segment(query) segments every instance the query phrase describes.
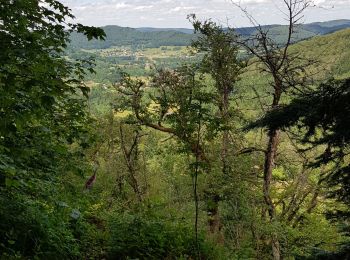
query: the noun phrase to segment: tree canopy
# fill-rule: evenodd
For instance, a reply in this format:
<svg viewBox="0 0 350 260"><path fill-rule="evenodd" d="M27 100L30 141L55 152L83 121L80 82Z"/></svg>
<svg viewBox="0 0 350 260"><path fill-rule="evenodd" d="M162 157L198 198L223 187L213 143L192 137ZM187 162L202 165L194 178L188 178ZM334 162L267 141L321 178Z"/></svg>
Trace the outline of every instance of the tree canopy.
<svg viewBox="0 0 350 260"><path fill-rule="evenodd" d="M59 213L54 207L59 202L51 196L57 192L58 179L66 171L77 171L79 167L75 162L80 156L67 149L70 145L77 142L81 145L87 142L87 132L86 123L90 120L84 108L85 104L82 94L87 95L88 90L82 81L86 68L92 71L91 60L72 61L63 56L71 32L76 31L85 34L88 39L97 38L103 39L105 33L100 29L69 22L74 18L69 8L57 1L51 0L39 1L31 0L29 1L1 1L0 6L0 79L0 188L1 199L0 214L2 220L0 226L2 257L23 257L37 254L43 257L56 257L60 254L64 255L75 254L72 231L66 227L68 219L56 218ZM68 251L63 244L57 242L62 238L67 244L73 243ZM48 220L43 226L43 219Z"/></svg>
<svg viewBox="0 0 350 260"><path fill-rule="evenodd" d="M331 22L325 30L317 25L299 26L298 21L310 4L310 0L283 0L289 26L261 26L242 8L255 27L243 29L228 28L211 20L200 21L194 14L188 17L193 26L193 34L144 28L135 29L106 26L105 30L76 23L70 9L56 0L8 0L0 2L0 164L0 259L283 259L341 259L348 257L349 234L350 172L349 143L350 107L349 52L346 48L350 30L294 44L305 30L328 32L335 27ZM327 64L314 61L322 54ZM99 43L108 36L108 42ZM334 25L345 26L343 21Z"/></svg>

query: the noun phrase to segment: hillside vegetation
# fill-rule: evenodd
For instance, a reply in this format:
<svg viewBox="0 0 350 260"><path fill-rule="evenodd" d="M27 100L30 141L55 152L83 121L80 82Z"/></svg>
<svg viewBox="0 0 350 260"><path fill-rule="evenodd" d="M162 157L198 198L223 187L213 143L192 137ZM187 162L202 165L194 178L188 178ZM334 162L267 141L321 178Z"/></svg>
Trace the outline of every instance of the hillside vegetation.
<svg viewBox="0 0 350 260"><path fill-rule="evenodd" d="M301 155L299 149L304 146L298 146L291 137L301 133L297 130L281 134L277 166L273 173L274 180L272 191L274 201L294 202L292 196L296 191L295 199L300 203L296 211L308 220L299 226L293 226L289 220L282 220L285 209L281 204L275 209L281 217L280 224L271 225L260 220L259 215L254 209L263 202L255 197L262 197L260 189L261 183L262 155L259 151L264 149L267 140L262 131L242 132L241 128L260 117L269 107L272 101L271 90L271 77L259 71L259 65L253 59L240 77L235 94L232 101L237 117L231 127L233 143L229 150L233 154L252 149L258 150L251 154L247 152L237 157L233 156L230 161L234 168L229 176L223 177L214 170L208 175L203 173L199 177L200 208L199 221L205 227L205 195L208 190L218 190L222 194L231 194L222 200L220 205L226 237L233 244L230 248L236 253L221 259L242 259L255 258L252 249L250 232L253 225L257 232L269 234L273 231L278 233L284 245L286 253L290 258L305 259L311 255L325 255L337 252L338 245L345 243L346 237L339 236L336 225L325 218L324 214L346 206L327 197L328 189L325 185L319 188L320 196L315 210L305 213L313 202L313 192L317 190L321 170L308 168L304 160L311 161L322 153L322 147ZM143 131L153 136L152 140L144 139L141 144L149 172L148 183L156 183L158 185L148 188L149 197L156 200L160 199L167 210L177 209L178 214L171 213L173 217L188 218L183 215L192 210L191 200L181 198L191 190L185 165L186 158L174 152L174 146L181 151L185 149L172 138L166 142L168 135L144 128ZM350 71L349 60L350 50L349 45L350 29L344 29L328 35L318 36L296 43L291 47L290 52L301 54L303 58L318 61L307 69L312 72L315 83L330 77L343 78L348 76ZM111 111L112 107L119 109L125 101L113 87L102 88L97 85L91 88L90 104L98 115ZM151 62L156 57L168 54L180 57L182 52L187 53L185 48L176 51L169 45L167 49L162 48L140 51ZM128 106L128 110L115 113L113 122L118 125L133 116ZM217 139L214 143L209 142L206 147L211 161L216 161L219 147ZM151 104L148 109L156 113L161 103L157 105L153 99L154 92L150 91L145 97ZM212 78L206 77L205 81L210 89L214 88ZM96 183L96 190L103 189L108 183ZM282 104L288 104L292 97L286 95ZM149 70L140 70L141 75L152 75ZM159 148L152 152L148 150L155 146ZM178 57L178 65L185 61ZM106 176L112 177L106 168ZM261 251L265 256L268 260L268 253ZM130 70L131 75L137 76ZM138 79L145 80L144 76ZM149 118L155 118L154 114Z"/></svg>
<svg viewBox="0 0 350 260"><path fill-rule="evenodd" d="M140 48L157 48L161 46L188 46L196 37L193 33L193 29L173 28L175 29L159 28L133 28L114 26L105 26L101 28L106 32L107 37L104 42L94 40L89 41L82 35L75 33L71 34L71 40L70 47L77 49L98 49L109 48L115 46L134 46ZM293 39L295 42L318 35L322 35L334 32L346 28L350 27L350 20L337 20L333 21L305 24L299 25ZM285 43L288 27L283 25L269 25L261 27L268 32L273 40L280 44ZM236 32L244 37L256 34L256 28L252 27L245 27L243 28L237 28Z"/></svg>
<svg viewBox="0 0 350 260"><path fill-rule="evenodd" d="M325 77L331 75L341 78L348 77L350 69L350 51L349 47L350 37L350 29L346 29L324 36L316 36L308 40L300 42L294 46L292 50L300 53L304 56L310 58L312 57L320 62L319 66L325 69L320 69L320 73Z"/></svg>
<svg viewBox="0 0 350 260"><path fill-rule="evenodd" d="M210 20L199 21L194 14L188 18L194 29L125 28L116 26L97 28L76 24L70 8L55 0L35 1L1 1L0 9L0 259L88 259L241 260L252 259L319 260L350 259L350 120L350 32L348 19L293 27L277 25L232 30ZM298 0L282 1L289 7L291 24L296 23L309 3Z"/></svg>
<svg viewBox="0 0 350 260"><path fill-rule="evenodd" d="M104 49L93 49L87 52L83 50L71 52L70 55L75 58L93 56L97 62L96 75L88 75L87 79L95 81L97 83L113 83L117 78L118 68L121 68L132 75L137 76L148 75L154 68L169 67L173 68L180 65L181 63L194 61L199 58L194 56L186 46L162 46L158 48L147 48L143 49L137 48L132 48L127 46L115 47ZM304 58L311 58L318 62L314 67L314 71L317 72L316 78L321 79L331 75L343 78L349 76L350 67L349 60L350 52L348 45L350 29L346 29L331 34L320 36L316 36L310 39L294 44L290 51L301 53ZM259 73L252 67L242 78L242 84L250 84L255 85L259 82L264 82L264 76Z"/></svg>
<svg viewBox="0 0 350 260"><path fill-rule="evenodd" d="M70 45L72 48L83 49L98 49L109 48L115 46L134 46L138 48L156 48L162 46L188 46L193 38L193 35L181 32L175 30L171 31L158 31L154 30L150 31L141 31L133 28L114 26L106 26L101 28L105 31L107 36L105 41L101 42L96 40L88 41L86 39L83 35L75 33L71 34L71 41Z"/></svg>
<svg viewBox="0 0 350 260"><path fill-rule="evenodd" d="M311 71L315 80L323 80L329 77L344 78L349 77L350 65L350 51L349 47L350 33L350 29L345 29L327 35L317 36L311 38L294 44L290 49L290 53L299 53L302 59L311 59L315 62L307 70ZM247 87L256 85L259 90L259 85L268 86L268 77L263 73L259 73L255 59L248 63L252 63L241 77L242 77L240 84ZM252 94L251 89L247 91Z"/></svg>

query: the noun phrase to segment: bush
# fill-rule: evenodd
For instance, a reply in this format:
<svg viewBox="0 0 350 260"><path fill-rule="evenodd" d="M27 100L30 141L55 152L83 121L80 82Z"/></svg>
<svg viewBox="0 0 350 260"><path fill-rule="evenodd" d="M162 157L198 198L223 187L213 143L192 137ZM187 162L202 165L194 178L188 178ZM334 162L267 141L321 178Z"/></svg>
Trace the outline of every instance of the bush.
<svg viewBox="0 0 350 260"><path fill-rule="evenodd" d="M122 215L114 215L110 222L111 241L110 250L110 258L115 259L197 259L197 248L193 228L187 225L172 221L162 219L144 214L131 214L127 213ZM220 247L210 242L204 240L203 234L199 235L199 251L202 259L225 259L223 251Z"/></svg>

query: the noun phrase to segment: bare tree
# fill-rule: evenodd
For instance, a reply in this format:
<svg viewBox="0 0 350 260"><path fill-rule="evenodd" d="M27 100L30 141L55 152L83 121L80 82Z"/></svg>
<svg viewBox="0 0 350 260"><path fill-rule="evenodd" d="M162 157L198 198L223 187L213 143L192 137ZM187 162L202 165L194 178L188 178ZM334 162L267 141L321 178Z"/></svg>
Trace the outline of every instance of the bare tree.
<svg viewBox="0 0 350 260"><path fill-rule="evenodd" d="M238 43L246 49L249 53L255 57L254 62L261 64L260 68L262 72L266 73L271 77L272 97L272 102L270 105L270 110L277 109L280 105L283 94L289 91L303 91L303 87L307 86L308 78L306 68L315 63L315 61L304 59L297 53L290 52L290 47L293 43L293 38L298 26L302 20L304 11L312 4L312 0L283 0L285 11L281 10L285 16L288 23L288 32L284 43L277 43L270 37L268 28L261 26L249 12L239 3L232 1L232 3L242 11L256 29L256 33L248 37L240 39ZM271 190L272 174L275 164L280 135L280 128L270 128L267 135L268 139L265 155L264 170L263 193L265 203L269 218L273 222L276 218L275 205L271 197ZM281 250L279 241L277 234L273 234L271 239L273 259L277 260L281 259Z"/></svg>
<svg viewBox="0 0 350 260"><path fill-rule="evenodd" d="M131 145L127 148L126 139L124 132L123 124L120 124L119 130L120 132L120 142L121 148L126 164L128 171L128 176L127 180L136 195L139 202L143 201L143 193L138 180L137 175L139 171L139 143L142 136L143 136L138 129L134 130L132 138Z"/></svg>

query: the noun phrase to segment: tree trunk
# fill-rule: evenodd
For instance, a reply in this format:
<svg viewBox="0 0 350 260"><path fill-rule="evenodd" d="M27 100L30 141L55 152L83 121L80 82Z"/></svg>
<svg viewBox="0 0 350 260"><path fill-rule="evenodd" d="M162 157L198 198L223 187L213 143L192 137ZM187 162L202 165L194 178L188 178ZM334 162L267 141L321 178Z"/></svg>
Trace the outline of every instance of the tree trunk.
<svg viewBox="0 0 350 260"><path fill-rule="evenodd" d="M219 211L219 206L220 196L216 192L216 188L213 189L213 191L208 194L207 199L207 204L208 226L210 234L214 235L218 243L224 243L224 237L221 231L221 223ZM228 151L229 143L229 133L228 129L224 129L222 135L221 153L222 171L224 175L229 173ZM224 87L221 93L221 98L219 106L221 118L226 128L229 121L229 87Z"/></svg>
<svg viewBox="0 0 350 260"><path fill-rule="evenodd" d="M275 129L269 131L269 139L267 151L265 158L264 173L264 178L263 191L264 199L266 204L269 217L271 222L275 220L275 207L272 201L270 194L272 175L273 170L275 166L275 159L277 151L279 140L280 131ZM280 246L277 235L274 233L272 236L272 252L274 260L281 260L280 250Z"/></svg>
<svg viewBox="0 0 350 260"><path fill-rule="evenodd" d="M228 129L224 129L222 139L221 157L222 159L222 170L223 174L227 174L229 171L229 163L227 158L228 156L229 133ZM222 104L220 105L221 109L221 116L224 123L224 124L226 128L229 122L229 91L227 87L226 86L222 94Z"/></svg>
<svg viewBox="0 0 350 260"><path fill-rule="evenodd" d="M123 133L123 127L124 126L120 125L120 143L128 171L129 172L127 180L129 184L132 188L139 202L142 202L143 198L142 197L142 192L136 176L137 176L138 169L137 171L138 165L138 146L140 138L140 134L137 130L135 136L133 136L133 142L130 148L129 149L126 147L124 134Z"/></svg>
<svg viewBox="0 0 350 260"><path fill-rule="evenodd" d="M264 171L264 175L263 192L264 200L266 204L269 217L271 222L275 221L275 208L270 194L272 177L273 170L275 166L275 159L277 154L277 150L279 142L280 130L278 129L270 129L268 133L268 143L266 152L265 156ZM279 77L274 77L274 84L275 82L273 102L271 108L275 109L278 107L282 92L282 82L277 78ZM272 252L274 260L281 260L281 252L277 234L273 232L272 237Z"/></svg>
<svg viewBox="0 0 350 260"><path fill-rule="evenodd" d="M224 237L221 231L222 224L221 223L219 211L219 203L220 199L218 195L214 194L208 194L207 201L208 226L209 232L214 238L217 243L222 244L224 243Z"/></svg>
<svg viewBox="0 0 350 260"><path fill-rule="evenodd" d="M272 240L272 249L273 259L276 260L280 260L281 258L280 246L278 238L275 233L274 235L273 233Z"/></svg>
<svg viewBox="0 0 350 260"><path fill-rule="evenodd" d="M279 137L280 131L278 130L270 130L269 133L269 139L266 156L265 155L264 174L263 193L265 202L267 206L270 219L273 220L275 216L275 208L270 195L271 182L272 178L272 174L275 164L275 159L277 151L277 149L279 141Z"/></svg>
<svg viewBox="0 0 350 260"><path fill-rule="evenodd" d="M218 234L220 231L220 220L219 216L218 207L216 204L215 206L208 210L209 218L208 223L209 221L209 229L210 233L214 234Z"/></svg>

